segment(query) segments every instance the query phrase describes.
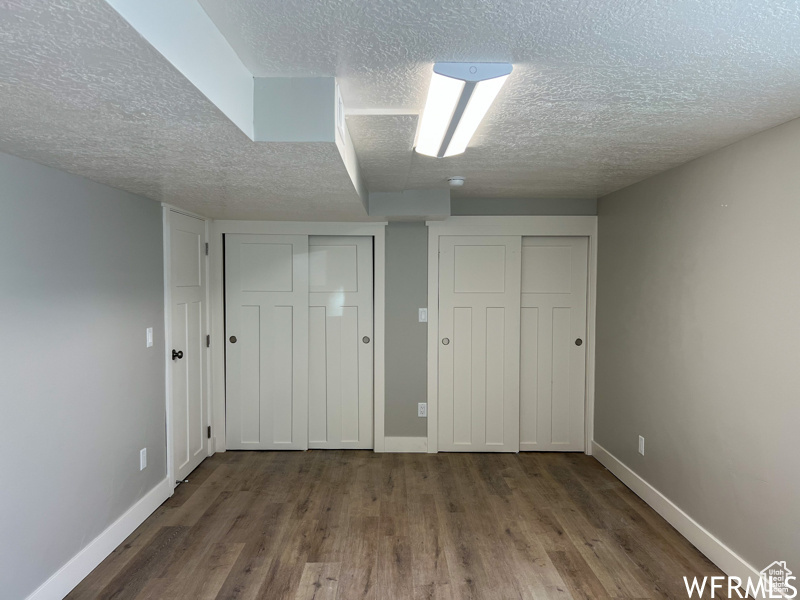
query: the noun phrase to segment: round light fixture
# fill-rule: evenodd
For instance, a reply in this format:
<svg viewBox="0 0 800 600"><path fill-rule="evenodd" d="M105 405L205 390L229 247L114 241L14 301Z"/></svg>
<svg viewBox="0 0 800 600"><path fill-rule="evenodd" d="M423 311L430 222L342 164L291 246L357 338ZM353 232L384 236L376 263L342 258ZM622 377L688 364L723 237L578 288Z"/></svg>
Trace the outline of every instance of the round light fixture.
<svg viewBox="0 0 800 600"><path fill-rule="evenodd" d="M448 178L448 180L450 187L461 187L463 186L465 182L465 178L460 176L456 176Z"/></svg>

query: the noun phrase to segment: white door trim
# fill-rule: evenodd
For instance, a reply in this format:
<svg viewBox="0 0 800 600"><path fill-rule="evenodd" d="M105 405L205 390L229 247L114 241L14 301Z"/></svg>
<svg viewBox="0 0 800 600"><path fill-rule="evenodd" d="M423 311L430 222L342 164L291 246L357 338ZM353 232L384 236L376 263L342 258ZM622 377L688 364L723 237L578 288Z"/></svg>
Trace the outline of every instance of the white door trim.
<svg viewBox="0 0 800 600"><path fill-rule="evenodd" d="M170 486L170 496L176 485L173 461L172 398L171 354L172 308L171 285L171 245L170 236L171 226L170 215L172 211L202 220L205 224L205 243L209 238L209 220L203 216L178 208L166 203L162 203L163 253L164 285L164 324L165 368L166 435L167 478ZM206 389L211 390L210 353L206 354ZM214 453L214 437L208 442L208 457ZM206 332L210 330L210 311L206 307ZM210 293L210 286L206 285L206 306L209 307ZM206 282L209 282L209 261L205 260ZM211 403L210 392L206 409L210 420Z"/></svg>
<svg viewBox="0 0 800 600"><path fill-rule="evenodd" d="M210 374L211 423L214 434L212 447L218 452L225 452L225 362L224 323L223 236L227 234L264 234L342 236L373 236L374 267L374 451L384 452L385 377L384 373L385 265L385 232L386 222L366 223L275 221L240 221L218 220L210 223L209 278L211 320L209 330L211 335Z"/></svg>
<svg viewBox="0 0 800 600"><path fill-rule="evenodd" d="M586 453L591 454L594 425L595 334L597 251L597 216L509 216L505 217L451 217L444 221L428 222L428 370L428 453L438 453L438 368L439 286L439 237L445 235L473 235L556 236L587 237L589 241L589 273L587 307L587 330L585 440Z"/></svg>

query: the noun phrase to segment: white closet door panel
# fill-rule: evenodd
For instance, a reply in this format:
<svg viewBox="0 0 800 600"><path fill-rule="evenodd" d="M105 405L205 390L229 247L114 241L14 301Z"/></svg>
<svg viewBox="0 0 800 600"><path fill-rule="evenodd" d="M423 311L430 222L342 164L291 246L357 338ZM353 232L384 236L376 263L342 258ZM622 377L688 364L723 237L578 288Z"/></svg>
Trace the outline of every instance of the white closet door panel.
<svg viewBox="0 0 800 600"><path fill-rule="evenodd" d="M327 373L327 343L326 306L309 306L309 446L313 447L317 444L327 442L328 419L327 396L328 392Z"/></svg>
<svg viewBox="0 0 800 600"><path fill-rule="evenodd" d="M308 354L308 237L301 235L248 235L230 234L225 236L226 352L226 440L228 449L306 449L308 436L307 414L309 401Z"/></svg>
<svg viewBox="0 0 800 600"><path fill-rule="evenodd" d="M171 348L181 353L182 357L171 360L171 405L172 459L173 471L176 479L182 480L199 465L208 454L207 426L208 422L205 372L206 350L205 340L206 336L205 307L206 295L205 258L205 221L170 210L169 221L171 329L170 336Z"/></svg>
<svg viewBox="0 0 800 600"><path fill-rule="evenodd" d="M571 329L570 320L572 309L567 307L555 307L552 312L552 381L551 444L567 445L572 441L570 433L571 417L570 388L573 383L571 376L571 347L575 338L571 339Z"/></svg>
<svg viewBox="0 0 800 600"><path fill-rule="evenodd" d="M486 347L485 394L485 444L490 445L503 445L506 441L504 434L504 412L497 410L493 407L503 407L505 395L505 379L506 365L504 348L505 344L504 326L506 317L504 307L489 307L486 311L485 342Z"/></svg>
<svg viewBox="0 0 800 600"><path fill-rule="evenodd" d="M584 433L585 391L585 348L588 265L588 240L584 238L554 237L526 237L522 239L521 326L521 346L520 449L542 451L583 451L585 447Z"/></svg>
<svg viewBox="0 0 800 600"><path fill-rule="evenodd" d="M473 380L473 375L480 375L474 372L473 355L479 361L478 353L473 351L473 326L472 309L468 307L454 307L452 316L453 322L451 343L453 347L451 353L444 352L445 356L452 356L451 360L445 362L452 363L452 367L448 370L451 375L449 379L452 383L452 394L446 395L448 399L452 398L450 405L452 412L452 418L446 421L452 421L453 439L452 444L468 445L473 442L473 405L481 402L480 397L476 399L473 395L476 386ZM480 382L476 388L480 392Z"/></svg>
<svg viewBox="0 0 800 600"><path fill-rule="evenodd" d="M271 309L268 328L262 330L262 346L268 350L262 360L262 369L271 385L267 386L267 404L272 407L272 411L265 411L262 417L265 423L265 428L275 443L289 445L294 442L294 404L284 400L293 397L293 383L295 367L293 357L294 351L293 318L294 306L276 306ZM304 420L301 425L304 429L306 425ZM300 308L307 313L307 307Z"/></svg>
<svg viewBox="0 0 800 600"><path fill-rule="evenodd" d="M261 438L261 362L261 306L240 306L237 345L230 350L231 360L240 363L238 371L230 374L234 379L234 389L239 386L239 394L229 399L229 419L240 428L240 439L241 443L258 444ZM234 401L237 396L239 401Z"/></svg>
<svg viewBox="0 0 800 600"><path fill-rule="evenodd" d="M360 410L359 379L358 375L359 363L358 357L359 345L365 345L359 340L358 317L358 306L347 306L342 308L342 315L339 321L340 325L340 367L342 375L340 379L341 391L341 439L343 443L357 444L360 439Z"/></svg>
<svg viewBox="0 0 800 600"><path fill-rule="evenodd" d="M520 262L520 238L516 236L444 236L440 238L439 377L439 449L445 451L491 451L514 452L519 450Z"/></svg>
<svg viewBox="0 0 800 600"><path fill-rule="evenodd" d="M373 448L373 442L373 315L373 288L372 237L312 236L309 240L309 280L310 342L309 383L312 393L309 408L309 447L314 448Z"/></svg>
<svg viewBox="0 0 800 600"><path fill-rule="evenodd" d="M520 389L520 445L521 449L530 444L536 444L538 431L539 383L538 371L539 365L539 330L539 309L535 307L521 307L521 342L520 365L521 378Z"/></svg>

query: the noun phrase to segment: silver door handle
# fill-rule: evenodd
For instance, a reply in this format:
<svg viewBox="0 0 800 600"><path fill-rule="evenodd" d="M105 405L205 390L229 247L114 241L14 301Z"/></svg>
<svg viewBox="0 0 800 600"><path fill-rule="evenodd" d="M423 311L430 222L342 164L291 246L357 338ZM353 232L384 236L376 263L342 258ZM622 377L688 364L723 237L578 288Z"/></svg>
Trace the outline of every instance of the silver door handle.
<svg viewBox="0 0 800 600"><path fill-rule="evenodd" d="M370 338L368 336L364 336L362 339L362 341L364 344L368 344L370 342Z"/></svg>
<svg viewBox="0 0 800 600"><path fill-rule="evenodd" d="M442 339L442 344L445 345L449 345L450 341L449 338L446 337Z"/></svg>

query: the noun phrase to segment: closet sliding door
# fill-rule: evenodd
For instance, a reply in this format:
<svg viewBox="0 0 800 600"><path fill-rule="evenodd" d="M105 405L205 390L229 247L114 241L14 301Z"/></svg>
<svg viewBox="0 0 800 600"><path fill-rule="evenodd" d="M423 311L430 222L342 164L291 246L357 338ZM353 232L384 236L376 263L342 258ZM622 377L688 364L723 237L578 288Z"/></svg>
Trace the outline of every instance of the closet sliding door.
<svg viewBox="0 0 800 600"><path fill-rule="evenodd" d="M520 256L521 238L514 236L441 236L440 240L439 295L439 450L477 452L517 452L519 448L519 357L520 313Z"/></svg>
<svg viewBox="0 0 800 600"><path fill-rule="evenodd" d="M226 364L226 448L244 450L367 449L374 448L373 415L373 237L255 234L227 234L225 238Z"/></svg>
<svg viewBox="0 0 800 600"><path fill-rule="evenodd" d="M308 332L309 290L308 235L255 235L233 234L225 237L226 365L226 448L243 450L308 449Z"/></svg>
<svg viewBox="0 0 800 600"><path fill-rule="evenodd" d="M521 348L520 451L583 451L585 447L584 421L586 386L586 322L588 263L588 239L583 237L526 237L522 239L521 316Z"/></svg>
<svg viewBox="0 0 800 600"><path fill-rule="evenodd" d="M441 235L439 240L438 398L438 450L443 451L495 452L540 451L584 451L585 445L586 354L588 262L588 237L456 236Z"/></svg>
<svg viewBox="0 0 800 600"><path fill-rule="evenodd" d="M309 447L323 449L373 449L373 250L371 237L330 236L311 236L309 241L310 278L309 337Z"/></svg>

